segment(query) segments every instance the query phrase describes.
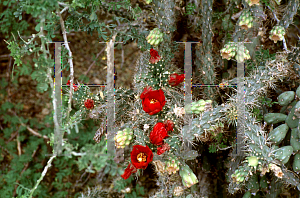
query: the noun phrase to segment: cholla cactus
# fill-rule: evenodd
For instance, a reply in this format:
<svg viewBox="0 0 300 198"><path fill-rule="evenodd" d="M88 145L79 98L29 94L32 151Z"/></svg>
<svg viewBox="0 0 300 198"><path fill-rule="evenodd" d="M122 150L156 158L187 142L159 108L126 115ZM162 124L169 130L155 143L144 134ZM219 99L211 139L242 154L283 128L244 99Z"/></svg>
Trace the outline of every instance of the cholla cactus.
<svg viewBox="0 0 300 198"><path fill-rule="evenodd" d="M149 34L146 38L148 43L154 46L158 46L163 40L164 33L159 30L158 28L154 28Z"/></svg>
<svg viewBox="0 0 300 198"><path fill-rule="evenodd" d="M165 169L171 176L171 174L175 174L179 169L180 162L179 161L177 157L175 156L170 156L168 160L165 163L166 167L165 165Z"/></svg>
<svg viewBox="0 0 300 198"><path fill-rule="evenodd" d="M132 139L133 132L130 128L126 128L122 131L118 131L117 134L114 139L115 139L115 144L117 148L126 148L124 147L130 144L130 140Z"/></svg>
<svg viewBox="0 0 300 198"><path fill-rule="evenodd" d="M239 20L238 25L241 26L242 29L249 30L247 29L253 27L253 20L254 20L253 16L252 16L250 11L243 11L239 18Z"/></svg>
<svg viewBox="0 0 300 198"><path fill-rule="evenodd" d="M227 43L229 44L225 44L224 48L223 48L220 50L222 58L225 59L229 60L236 55L236 44L234 43Z"/></svg>
<svg viewBox="0 0 300 198"><path fill-rule="evenodd" d="M250 6L257 4L255 5L260 5L259 2L259 0L246 0L246 1L249 5Z"/></svg>
<svg viewBox="0 0 300 198"><path fill-rule="evenodd" d="M198 180L196 176L193 172L189 167L188 165L184 165L180 167L180 169L179 173L182 179L182 182L184 186L188 188L197 183L198 183Z"/></svg>
<svg viewBox="0 0 300 198"><path fill-rule="evenodd" d="M269 38L275 42L273 43L277 43L277 41L282 41L284 37L285 33L285 31L284 27L280 26L274 26L270 32L270 34Z"/></svg>

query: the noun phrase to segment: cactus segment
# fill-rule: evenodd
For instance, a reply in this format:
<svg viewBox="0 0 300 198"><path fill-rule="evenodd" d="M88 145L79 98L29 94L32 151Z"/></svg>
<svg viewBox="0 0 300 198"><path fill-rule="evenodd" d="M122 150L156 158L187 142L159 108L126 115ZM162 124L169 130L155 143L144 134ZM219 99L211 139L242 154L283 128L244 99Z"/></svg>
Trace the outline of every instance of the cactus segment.
<svg viewBox="0 0 300 198"><path fill-rule="evenodd" d="M294 107L295 107L294 114L297 118L300 118L300 101L298 101Z"/></svg>
<svg viewBox="0 0 300 198"><path fill-rule="evenodd" d="M293 170L298 173L300 172L300 154L299 153L294 156L293 166Z"/></svg>
<svg viewBox="0 0 300 198"><path fill-rule="evenodd" d="M284 92L278 96L278 104L282 106L285 106L289 104L293 100L295 96L295 92L293 91L287 91L285 92Z"/></svg>
<svg viewBox="0 0 300 198"><path fill-rule="evenodd" d="M251 196L252 196L250 191L247 191L243 196L242 198L251 198Z"/></svg>
<svg viewBox="0 0 300 198"><path fill-rule="evenodd" d="M300 138L298 134L298 130L299 129L296 128L292 129L291 133L290 142L290 143L293 148L293 151L296 152L299 150L300 150Z"/></svg>
<svg viewBox="0 0 300 198"><path fill-rule="evenodd" d="M267 189L268 187L267 179L266 175L265 175L261 177L260 180L260 188L263 189Z"/></svg>
<svg viewBox="0 0 300 198"><path fill-rule="evenodd" d="M182 182L184 186L188 188L197 183L198 183L198 180L196 176L193 172L189 167L188 165L184 165L186 166L181 166L180 169L179 173L182 179Z"/></svg>
<svg viewBox="0 0 300 198"><path fill-rule="evenodd" d="M299 99L300 97L300 86L299 86L296 91L296 94Z"/></svg>
<svg viewBox="0 0 300 198"><path fill-rule="evenodd" d="M290 157L293 152L293 147L291 146L284 146L280 148L276 151L275 156L275 158L279 160L284 164L286 164L288 161Z"/></svg>
<svg viewBox="0 0 300 198"><path fill-rule="evenodd" d="M298 126L299 122L299 118L297 118L297 117L295 114L296 107L297 107L299 106L296 104L291 110L291 111L288 115L285 121L287 125L291 128L294 128ZM297 110L296 114L298 113L298 107L297 109Z"/></svg>
<svg viewBox="0 0 300 198"><path fill-rule="evenodd" d="M252 175L248 181L248 182L247 186L250 191L254 193L256 193L259 189L259 185L258 178L257 174L253 174L255 175Z"/></svg>
<svg viewBox="0 0 300 198"><path fill-rule="evenodd" d="M277 124L277 123L285 121L287 117L287 115L280 113L269 113L264 116L264 121L268 123L266 124Z"/></svg>
<svg viewBox="0 0 300 198"><path fill-rule="evenodd" d="M274 142L278 146L285 137L289 129L288 125L286 124L281 124L281 125L272 130L269 134L269 137L270 141Z"/></svg>

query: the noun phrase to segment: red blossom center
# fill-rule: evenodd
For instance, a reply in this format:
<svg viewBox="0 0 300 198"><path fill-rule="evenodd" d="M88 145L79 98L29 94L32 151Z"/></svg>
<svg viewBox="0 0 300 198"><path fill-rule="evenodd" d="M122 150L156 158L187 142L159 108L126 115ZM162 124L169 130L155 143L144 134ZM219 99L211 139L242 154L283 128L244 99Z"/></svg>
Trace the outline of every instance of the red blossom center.
<svg viewBox="0 0 300 198"><path fill-rule="evenodd" d="M147 160L147 155L144 153L139 153L137 156L137 161L141 163L142 162L146 162Z"/></svg>
<svg viewBox="0 0 300 198"><path fill-rule="evenodd" d="M151 99L150 102L152 104L158 102L156 99Z"/></svg>

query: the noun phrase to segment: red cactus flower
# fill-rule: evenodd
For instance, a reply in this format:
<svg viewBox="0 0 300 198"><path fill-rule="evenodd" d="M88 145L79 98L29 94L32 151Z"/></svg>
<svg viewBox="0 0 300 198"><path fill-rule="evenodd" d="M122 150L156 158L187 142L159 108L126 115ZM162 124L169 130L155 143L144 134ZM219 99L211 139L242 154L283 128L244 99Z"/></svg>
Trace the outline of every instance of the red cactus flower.
<svg viewBox="0 0 300 198"><path fill-rule="evenodd" d="M91 99L87 99L84 103L85 107L88 109L93 109L94 107L94 101Z"/></svg>
<svg viewBox="0 0 300 198"><path fill-rule="evenodd" d="M163 139L167 137L169 137L167 133L167 131L164 124L160 122L158 122L154 127L152 131L150 133L150 142L155 145L162 145L163 143Z"/></svg>
<svg viewBox="0 0 300 198"><path fill-rule="evenodd" d="M151 56L149 62L153 64L157 63L160 59L162 57L159 56L157 51L152 48L150 50L150 54Z"/></svg>
<svg viewBox="0 0 300 198"><path fill-rule="evenodd" d="M153 159L153 155L152 150L146 145L147 146L135 145L134 144L133 149L131 152L131 161L133 165L135 168L140 169L146 169L148 165Z"/></svg>
<svg viewBox="0 0 300 198"><path fill-rule="evenodd" d="M152 87L145 87L143 92L140 96L140 97L142 100L143 110L150 115L156 114L157 113L161 111L166 102L165 99L164 93L161 89L157 90L153 90Z"/></svg>
<svg viewBox="0 0 300 198"><path fill-rule="evenodd" d="M157 154L160 155L169 150L170 150L170 147L168 143L163 144L160 148L159 146L157 149Z"/></svg>
<svg viewBox="0 0 300 198"><path fill-rule="evenodd" d="M166 130L169 131L173 131L174 123L170 120L165 120L164 122Z"/></svg>
<svg viewBox="0 0 300 198"><path fill-rule="evenodd" d="M132 173L138 172L137 171L137 170L134 165L130 163L127 168L126 168L124 172L121 176L124 180L128 179Z"/></svg>
<svg viewBox="0 0 300 198"><path fill-rule="evenodd" d="M178 75L177 73L173 73L175 74L171 74L169 78L169 84L172 86L177 86L179 84L184 81L185 74Z"/></svg>

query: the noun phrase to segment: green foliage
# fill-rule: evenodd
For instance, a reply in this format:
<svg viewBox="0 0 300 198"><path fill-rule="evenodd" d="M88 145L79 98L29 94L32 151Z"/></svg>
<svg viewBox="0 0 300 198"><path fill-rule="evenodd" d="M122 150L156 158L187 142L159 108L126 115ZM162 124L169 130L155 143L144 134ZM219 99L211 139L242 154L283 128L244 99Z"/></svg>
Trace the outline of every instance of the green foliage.
<svg viewBox="0 0 300 198"><path fill-rule="evenodd" d="M227 138L224 138L224 134L222 133L218 133L214 136L212 136L212 139L216 142L214 142L210 144L208 150L209 148L209 153L215 153L221 149L228 147L225 145L227 142ZM213 135L213 132L212 133Z"/></svg>
<svg viewBox="0 0 300 198"><path fill-rule="evenodd" d="M186 11L185 15L192 15L195 9L196 9L196 5L193 3L188 3L188 4L185 9L186 9Z"/></svg>
<svg viewBox="0 0 300 198"><path fill-rule="evenodd" d="M253 70L258 66L264 65L266 62L267 61L275 60L275 58L276 54L269 54L269 49L265 50L261 48L259 50L255 51L255 58L254 60L250 59L245 61L246 65L246 69L247 69L249 73Z"/></svg>
<svg viewBox="0 0 300 198"><path fill-rule="evenodd" d="M120 193L130 186L130 185L134 179L134 178L135 177L131 176L129 178L125 180L122 178L118 179L114 181L114 188L116 191ZM136 186L132 188L130 188L130 192L125 194L125 198L142 198L144 194L145 196L145 191L144 187L139 185L140 184L136 184Z"/></svg>
<svg viewBox="0 0 300 198"><path fill-rule="evenodd" d="M272 102L272 99L261 96L259 97L258 98L259 103L263 106L273 108L271 107L275 104L278 104L278 102ZM262 121L263 119L263 111L260 107L256 107L252 109L252 112L256 118L257 121Z"/></svg>

